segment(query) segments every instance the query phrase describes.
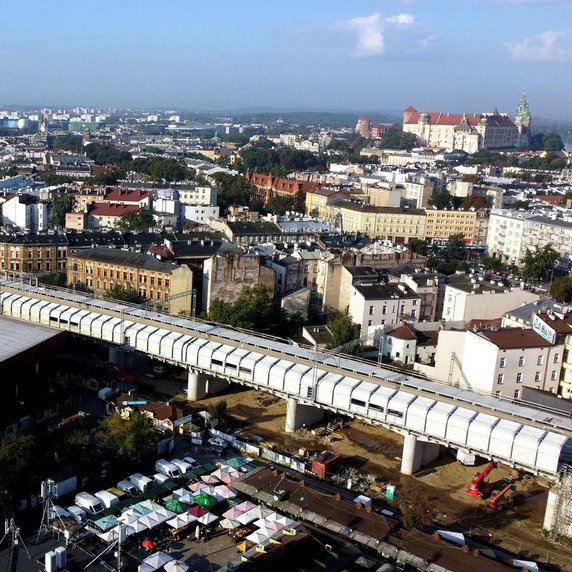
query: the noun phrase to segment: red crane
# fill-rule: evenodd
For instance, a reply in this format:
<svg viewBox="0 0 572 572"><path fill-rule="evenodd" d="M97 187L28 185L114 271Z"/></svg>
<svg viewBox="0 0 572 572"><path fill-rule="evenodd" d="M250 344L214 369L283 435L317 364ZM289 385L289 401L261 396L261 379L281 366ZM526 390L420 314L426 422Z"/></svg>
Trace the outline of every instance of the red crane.
<svg viewBox="0 0 572 572"><path fill-rule="evenodd" d="M514 486L511 484L507 484L503 489L497 492L488 500L488 506L493 509L500 508L511 505L513 499L508 498L504 498L509 491L514 490Z"/></svg>
<svg viewBox="0 0 572 572"><path fill-rule="evenodd" d="M471 482L465 490L466 494L480 498L482 498L490 492L492 485L485 481L486 477L490 472L496 465L493 461L487 465L483 471L479 473L475 473Z"/></svg>

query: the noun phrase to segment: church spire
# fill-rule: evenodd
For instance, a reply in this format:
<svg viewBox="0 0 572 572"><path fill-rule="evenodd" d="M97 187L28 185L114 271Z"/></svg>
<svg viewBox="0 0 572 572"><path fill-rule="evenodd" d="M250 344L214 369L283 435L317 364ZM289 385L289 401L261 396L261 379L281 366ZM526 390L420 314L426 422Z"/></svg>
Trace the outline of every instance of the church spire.
<svg viewBox="0 0 572 572"><path fill-rule="evenodd" d="M517 127L530 127L531 121L531 115L530 110L525 93L523 89L518 104L514 122Z"/></svg>

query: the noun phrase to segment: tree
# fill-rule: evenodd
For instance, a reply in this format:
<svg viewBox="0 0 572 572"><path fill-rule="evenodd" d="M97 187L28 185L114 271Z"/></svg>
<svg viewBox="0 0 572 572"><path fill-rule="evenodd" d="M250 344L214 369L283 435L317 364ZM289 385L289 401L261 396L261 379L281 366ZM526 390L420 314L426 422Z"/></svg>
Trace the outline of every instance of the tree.
<svg viewBox="0 0 572 572"><path fill-rule="evenodd" d="M279 321L280 313L272 297L272 291L264 285L243 288L233 302L217 299L213 301L207 316L209 320L241 328L259 331L264 331Z"/></svg>
<svg viewBox="0 0 572 572"><path fill-rule="evenodd" d="M71 212L75 203L75 199L72 194L62 193L63 194L56 195L52 201L50 219L50 224L54 227L65 227L65 217L66 213Z"/></svg>
<svg viewBox="0 0 572 572"><path fill-rule="evenodd" d="M565 147L561 136L554 132L550 132L542 135L542 143L544 150L551 152L557 152L563 150Z"/></svg>
<svg viewBox="0 0 572 572"><path fill-rule="evenodd" d="M103 297L109 299L137 303L141 301L140 297L136 291L121 284L117 283L118 284L113 284L104 292Z"/></svg>
<svg viewBox="0 0 572 572"><path fill-rule="evenodd" d="M108 447L119 460L130 461L139 460L149 452L153 441L154 429L152 419L138 411L133 411L128 418L124 418L118 413L111 414L104 418L100 423L97 435L100 440Z"/></svg>
<svg viewBox="0 0 572 572"><path fill-rule="evenodd" d="M424 240L416 238L412 238L406 246L414 253L423 256L427 256L427 244Z"/></svg>
<svg viewBox="0 0 572 572"><path fill-rule="evenodd" d="M397 505L400 511L402 524L408 530L433 522L435 515L435 510L427 492L414 483L408 483L399 489L397 496Z"/></svg>
<svg viewBox="0 0 572 572"><path fill-rule="evenodd" d="M474 195L469 195L463 200L462 205L462 209L468 210L472 208L476 210L481 209L488 209L490 206L486 198L482 196Z"/></svg>
<svg viewBox="0 0 572 572"><path fill-rule="evenodd" d="M215 403L210 403L207 407L207 412L211 420L217 420L219 424L223 424L225 420L228 413L228 406L226 400L222 400Z"/></svg>
<svg viewBox="0 0 572 572"><path fill-rule="evenodd" d="M529 210L530 206L528 201L518 200L516 200L510 207L511 209L516 210Z"/></svg>
<svg viewBox="0 0 572 572"><path fill-rule="evenodd" d="M54 174L50 174L46 177L45 182L46 186L53 186L66 184L71 182L73 180L69 176Z"/></svg>
<svg viewBox="0 0 572 572"><path fill-rule="evenodd" d="M485 256L480 259L480 263L484 266L484 268L488 270L498 271L502 269L502 264L501 259L490 256Z"/></svg>
<svg viewBox="0 0 572 572"><path fill-rule="evenodd" d="M435 193L428 199L428 204L435 207L440 210L444 209L451 208L453 203L453 198L451 194L448 190L444 189L443 191Z"/></svg>
<svg viewBox="0 0 572 572"><path fill-rule="evenodd" d="M572 303L572 277L568 276L558 278L552 282L550 289L550 296L558 302L567 304Z"/></svg>
<svg viewBox="0 0 572 572"><path fill-rule="evenodd" d="M523 277L527 280L531 281L540 280L545 280L552 276L554 268L561 255L553 248L551 242L540 248L536 246L534 252L527 248L523 260Z"/></svg>
<svg viewBox="0 0 572 572"><path fill-rule="evenodd" d="M348 309L343 312L336 312L328 318L327 324L332 334L332 338L327 347L329 349L334 349L359 339L361 329L360 325L352 322ZM364 352L361 343L342 349L342 353L359 356Z"/></svg>
<svg viewBox="0 0 572 572"><path fill-rule="evenodd" d="M444 257L448 260L462 260L466 258L466 244L464 240L464 235L461 233L457 233L450 236L445 247L444 253Z"/></svg>
<svg viewBox="0 0 572 572"><path fill-rule="evenodd" d="M27 497L34 489L38 490L40 480L39 475L42 469L38 463L37 447L34 437L29 435L15 434L0 440L0 508L4 514L0 515L5 517L12 513L17 507L21 498Z"/></svg>
<svg viewBox="0 0 572 572"><path fill-rule="evenodd" d="M121 216L117 224L120 229L124 231L130 231L147 230L150 228L155 226L154 211L150 209L141 208L135 211L128 211Z"/></svg>
<svg viewBox="0 0 572 572"><path fill-rule="evenodd" d="M39 275L38 279L39 283L44 284L60 287L65 287L67 283L67 275L65 271L53 271Z"/></svg>

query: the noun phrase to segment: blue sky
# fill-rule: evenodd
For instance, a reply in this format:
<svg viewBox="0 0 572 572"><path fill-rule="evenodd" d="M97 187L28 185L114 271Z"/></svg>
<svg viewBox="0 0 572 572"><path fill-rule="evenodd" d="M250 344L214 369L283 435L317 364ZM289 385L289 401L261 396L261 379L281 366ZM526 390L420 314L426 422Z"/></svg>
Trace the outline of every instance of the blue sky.
<svg viewBox="0 0 572 572"><path fill-rule="evenodd" d="M0 41L0 104L156 107L213 110L257 107L299 109L337 109L361 111L401 110L412 104L417 110L460 112L502 111L513 115L521 90L526 90L533 116L572 119L572 0L286 0L101 0L92 3L81 0L25 0L4 5Z"/></svg>

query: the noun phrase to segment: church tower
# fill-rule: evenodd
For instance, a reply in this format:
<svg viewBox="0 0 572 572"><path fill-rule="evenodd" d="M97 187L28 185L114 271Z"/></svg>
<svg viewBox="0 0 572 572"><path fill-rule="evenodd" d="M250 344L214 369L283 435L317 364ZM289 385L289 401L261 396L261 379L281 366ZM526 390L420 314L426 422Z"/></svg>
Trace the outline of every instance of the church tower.
<svg viewBox="0 0 572 572"><path fill-rule="evenodd" d="M530 128L531 124L531 114L525 92L523 90L518 103L514 122L517 128L518 132L516 146L519 147L528 147L530 142L531 134Z"/></svg>

